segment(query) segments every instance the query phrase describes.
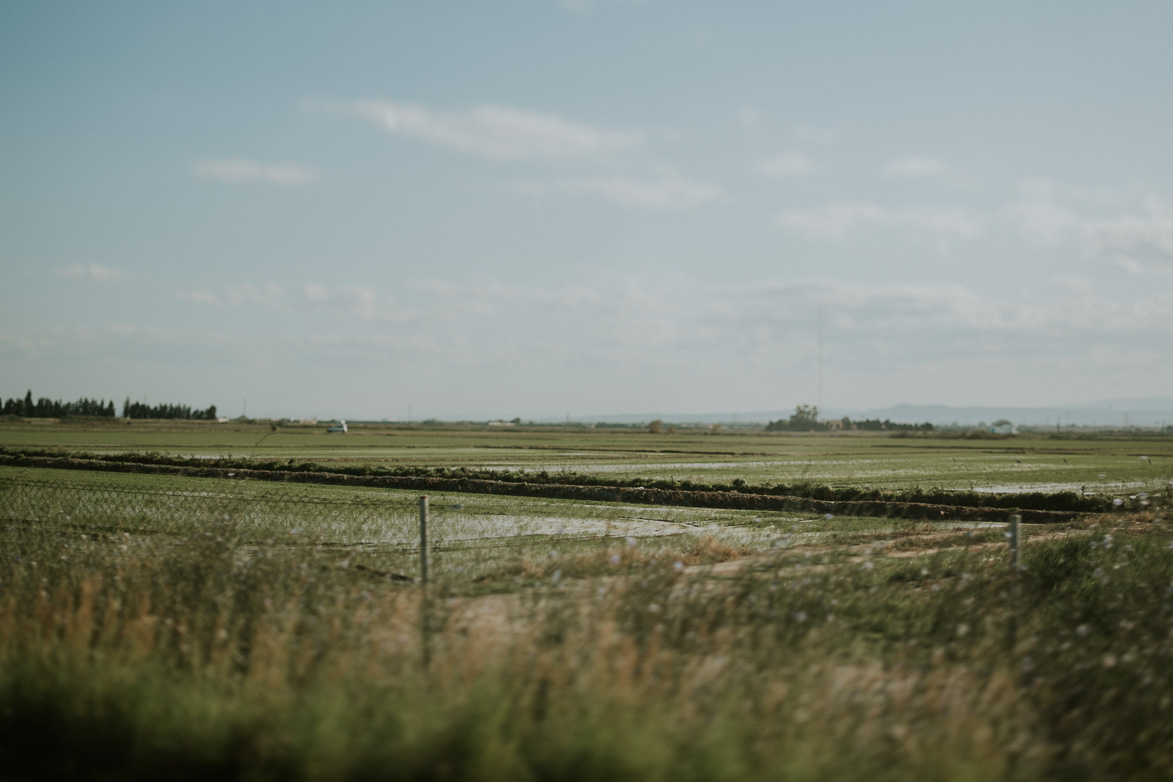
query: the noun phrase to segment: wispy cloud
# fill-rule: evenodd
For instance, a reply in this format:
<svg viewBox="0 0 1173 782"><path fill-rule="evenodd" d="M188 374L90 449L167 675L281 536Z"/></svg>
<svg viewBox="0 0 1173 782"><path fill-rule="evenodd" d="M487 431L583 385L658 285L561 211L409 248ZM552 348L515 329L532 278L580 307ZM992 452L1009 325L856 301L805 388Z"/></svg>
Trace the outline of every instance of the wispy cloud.
<svg viewBox="0 0 1173 782"><path fill-rule="evenodd" d="M175 299L205 306L257 307L265 309L300 310L326 309L347 314L362 321L408 322L419 317L419 311L396 307L391 297L380 293L373 286L346 284L330 287L314 281L305 281L293 291L278 282L270 281L261 283L244 283L227 286L217 292L204 289L181 290L175 293Z"/></svg>
<svg viewBox="0 0 1173 782"><path fill-rule="evenodd" d="M1173 264L1173 206L1153 196L1143 198L1139 204L1120 206L1122 198L1099 194L1094 203L1112 204L1109 214L1104 207L1094 208L1081 193L1065 195L1053 188L1033 187L1026 191L1032 195L1007 207L1005 213L1023 234L1039 242L1050 245L1072 244L1085 252L1110 257L1117 266L1136 273L1150 263Z"/></svg>
<svg viewBox="0 0 1173 782"><path fill-rule="evenodd" d="M756 167L758 172L766 177L783 178L806 175L814 172L820 168L819 162L814 158L806 154L798 152L785 152L764 159L758 162Z"/></svg>
<svg viewBox="0 0 1173 782"><path fill-rule="evenodd" d="M286 302L289 294L283 285L272 281L264 283L243 283L226 286L218 293L204 289L189 289L177 291L174 295L176 299L202 305L215 306L229 305L234 306L255 306L270 309L278 308Z"/></svg>
<svg viewBox="0 0 1173 782"><path fill-rule="evenodd" d="M473 346L529 339L533 333L564 335L559 343L572 355L580 354L619 364L646 362L652 355L667 364L692 366L720 355L720 360L774 361L791 354L809 355L813 346L816 308L823 310L828 337L842 357L866 363L881 355L916 363L998 355L1081 356L1092 343L1147 346L1165 344L1173 335L1173 322L1167 317L1173 298L1159 293L1115 299L1075 277L993 298L967 286L958 284L907 283L880 285L821 280L793 281L766 280L721 286L703 285L693 279L649 279L608 275L572 286L548 287L492 281L446 285L442 294L451 332L472 335Z"/></svg>
<svg viewBox="0 0 1173 782"><path fill-rule="evenodd" d="M83 279L101 282L109 282L124 279L127 275L123 270L95 263L81 264L64 267L55 270L54 275L72 279Z"/></svg>
<svg viewBox="0 0 1173 782"><path fill-rule="evenodd" d="M295 187L309 184L318 178L317 172L313 169L297 163L264 163L242 158L222 158L218 159L207 159L194 163L191 168L194 177L234 183L265 183L288 187Z"/></svg>
<svg viewBox="0 0 1173 782"><path fill-rule="evenodd" d="M785 228L815 239L840 239L857 230L868 228L879 228L908 231L917 235L931 237L946 241L972 239L980 235L984 228L984 220L977 214L962 207L886 207L870 202L836 202L813 209L796 209L783 211L779 216L779 224Z"/></svg>
<svg viewBox="0 0 1173 782"><path fill-rule="evenodd" d="M197 289L191 290L184 290L176 292L175 299L182 301L188 301L197 304L215 306L219 305L220 300L215 293L205 290Z"/></svg>
<svg viewBox="0 0 1173 782"><path fill-rule="evenodd" d="M939 177L950 173L951 169L944 161L934 157L923 155L908 155L888 161L881 168L882 172L887 176L910 179L917 179Z"/></svg>
<svg viewBox="0 0 1173 782"><path fill-rule="evenodd" d="M289 292L283 285L272 281L261 284L245 283L228 286L224 289L224 297L231 305L250 305L271 308L279 307L287 298Z"/></svg>
<svg viewBox="0 0 1173 782"><path fill-rule="evenodd" d="M619 130L573 121L552 113L488 104L461 111L441 111L419 104L372 100L353 105L352 112L376 123L393 133L466 154L496 160L546 159L551 160L578 159L609 155L639 146L645 139L641 130Z"/></svg>
<svg viewBox="0 0 1173 782"><path fill-rule="evenodd" d="M573 177L556 179L546 182L523 182L516 185L518 192L537 195L553 192L568 195L582 195L595 196L624 206L657 210L675 210L686 209L725 199L728 195L720 186L676 176L655 177L649 178L617 176L604 177Z"/></svg>

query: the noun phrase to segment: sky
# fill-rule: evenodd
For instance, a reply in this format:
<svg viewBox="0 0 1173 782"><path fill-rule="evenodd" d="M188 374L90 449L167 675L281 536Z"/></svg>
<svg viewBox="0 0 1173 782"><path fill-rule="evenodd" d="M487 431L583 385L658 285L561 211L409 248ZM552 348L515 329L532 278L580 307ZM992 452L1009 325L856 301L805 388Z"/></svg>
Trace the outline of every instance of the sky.
<svg viewBox="0 0 1173 782"><path fill-rule="evenodd" d="M0 395L216 404L222 414L392 419L589 417L617 413L693 413L914 404L1050 406L1172 394L1173 369L1173 2L692 2L688 0L515 0L511 2L62 2L0 5Z"/></svg>

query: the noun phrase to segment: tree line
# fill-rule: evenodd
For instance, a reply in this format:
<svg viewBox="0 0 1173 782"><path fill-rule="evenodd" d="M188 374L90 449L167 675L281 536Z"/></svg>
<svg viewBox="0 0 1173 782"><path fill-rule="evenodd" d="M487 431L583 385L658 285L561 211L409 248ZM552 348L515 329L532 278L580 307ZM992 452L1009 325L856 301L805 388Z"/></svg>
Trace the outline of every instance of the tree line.
<svg viewBox="0 0 1173 782"><path fill-rule="evenodd" d="M0 414L29 418L56 418L79 417L116 418L116 410L114 400L94 400L83 398L73 402L44 398L34 399L30 389L23 399L13 398L5 400L0 408ZM193 409L190 405L166 403L151 405L132 401L127 396L122 407L122 417L144 419L217 420L217 409L214 404L203 410Z"/></svg>
<svg viewBox="0 0 1173 782"><path fill-rule="evenodd" d="M765 431L829 431L852 430L879 431L932 431L934 427L928 422L919 424L899 423L888 420L868 419L853 421L847 417L840 419L820 420L818 416L818 406L800 404L788 419L781 419L768 423Z"/></svg>

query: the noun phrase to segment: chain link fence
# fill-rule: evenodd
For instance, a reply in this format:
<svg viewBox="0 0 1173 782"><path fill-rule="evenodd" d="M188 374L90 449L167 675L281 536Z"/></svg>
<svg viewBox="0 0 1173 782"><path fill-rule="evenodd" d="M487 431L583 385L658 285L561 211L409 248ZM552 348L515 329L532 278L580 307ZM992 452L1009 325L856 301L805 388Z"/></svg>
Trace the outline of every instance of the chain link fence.
<svg viewBox="0 0 1173 782"><path fill-rule="evenodd" d="M304 487L268 486L249 481L232 487L219 480L214 488L199 486L137 484L134 479L116 480L24 477L0 477L0 519L9 524L57 530L61 534L189 535L214 527L220 535L227 529L242 542L300 544L324 547L368 547L386 553L418 553L420 549L418 495L395 491L366 490L315 492ZM561 542L672 536L697 530L697 524L631 516L611 515L552 516L468 508L464 502L433 502L430 509L429 548L436 553L557 544Z"/></svg>

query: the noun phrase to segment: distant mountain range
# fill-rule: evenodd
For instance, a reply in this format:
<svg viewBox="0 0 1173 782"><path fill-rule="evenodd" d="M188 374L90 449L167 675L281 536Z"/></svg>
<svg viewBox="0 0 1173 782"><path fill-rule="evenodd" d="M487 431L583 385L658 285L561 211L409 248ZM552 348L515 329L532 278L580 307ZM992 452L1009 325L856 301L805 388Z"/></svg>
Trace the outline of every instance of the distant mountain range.
<svg viewBox="0 0 1173 782"><path fill-rule="evenodd" d="M1173 423L1173 398L1149 398L1145 399L1119 399L1087 404L1045 407L958 406L901 404L883 408L864 409L829 406L820 410L820 418L838 418L890 420L897 423L931 423L935 426L973 426L1005 419L1016 425L1040 426L1123 427L1158 427ZM789 418L794 408L784 410L699 414L648 413L571 417L572 421L584 423L602 422L637 423L659 419L665 422L683 424L719 423L724 424L754 424Z"/></svg>

